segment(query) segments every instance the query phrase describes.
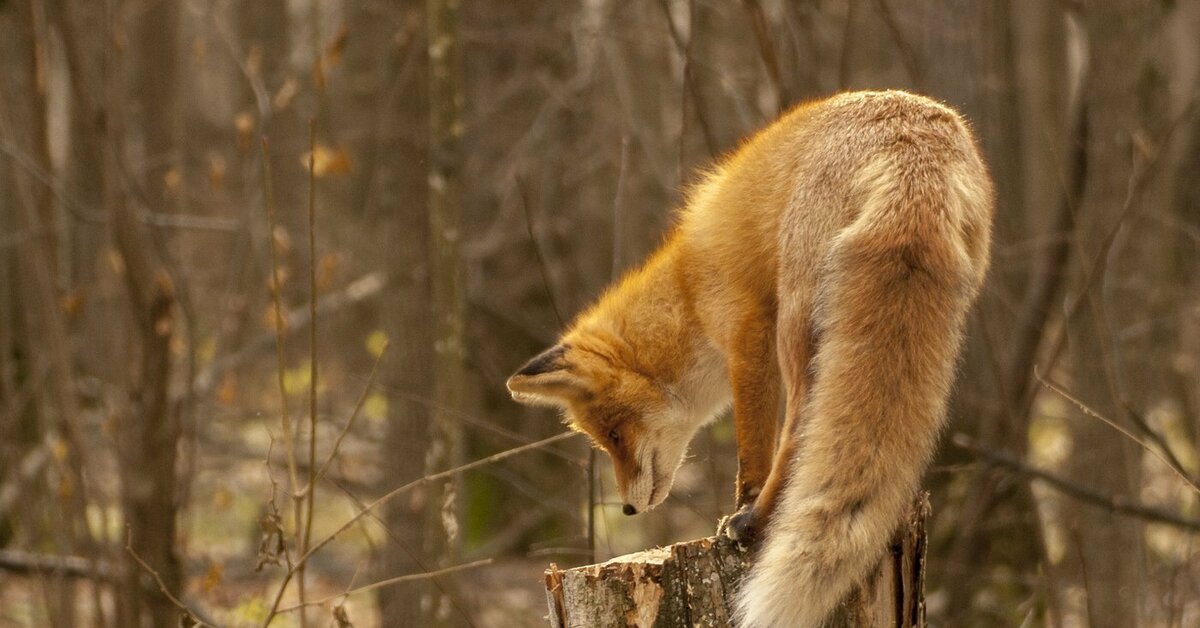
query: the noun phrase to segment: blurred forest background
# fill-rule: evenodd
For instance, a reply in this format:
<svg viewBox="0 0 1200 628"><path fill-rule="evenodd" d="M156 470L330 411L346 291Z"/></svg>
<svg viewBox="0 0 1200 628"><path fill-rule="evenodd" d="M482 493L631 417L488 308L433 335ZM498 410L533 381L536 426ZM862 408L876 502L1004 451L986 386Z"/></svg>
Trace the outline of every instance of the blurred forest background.
<svg viewBox="0 0 1200 628"><path fill-rule="evenodd" d="M932 626L1200 626L1200 123L1200 0L425 0L0 0L0 626L176 626L181 604L209 625L536 626L545 621L541 571L710 534L731 507L736 463L728 418L700 434L666 504L640 517L621 517L608 464L547 411L525 410L508 400L503 380L618 274L652 251L696 173L793 104L846 89L895 87L927 93L959 109L973 122L998 186L993 272L972 320L948 436L925 484L934 492L927 606Z"/></svg>

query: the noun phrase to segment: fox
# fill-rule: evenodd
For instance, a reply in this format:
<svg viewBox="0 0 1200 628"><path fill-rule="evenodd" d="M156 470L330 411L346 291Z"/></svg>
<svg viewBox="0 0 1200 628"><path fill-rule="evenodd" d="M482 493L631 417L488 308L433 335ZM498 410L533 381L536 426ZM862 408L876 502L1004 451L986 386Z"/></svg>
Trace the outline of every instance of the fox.
<svg viewBox="0 0 1200 628"><path fill-rule="evenodd" d="M968 312L980 291L989 267L994 187L969 124L951 107L919 94L890 90L847 92L794 107L714 165L687 194L663 243L641 266L628 272L571 322L556 344L529 360L506 381L515 402L561 409L567 423L611 457L625 515L642 513L664 502L696 432L732 407L736 439L735 513L721 523L719 532L753 549L750 568L734 595L734 620L741 628L818 627L877 563L918 488L943 430Z"/></svg>

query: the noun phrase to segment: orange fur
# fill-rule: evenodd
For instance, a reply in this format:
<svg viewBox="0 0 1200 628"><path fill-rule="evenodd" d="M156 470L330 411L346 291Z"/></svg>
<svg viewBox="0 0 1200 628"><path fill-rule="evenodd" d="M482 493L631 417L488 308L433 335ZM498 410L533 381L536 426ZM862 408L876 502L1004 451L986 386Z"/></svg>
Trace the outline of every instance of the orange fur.
<svg viewBox="0 0 1200 628"><path fill-rule="evenodd" d="M762 528L765 540L737 603L743 626L815 626L877 559L919 482L940 431L966 313L987 272L992 205L992 186L968 128L951 109L923 97L893 91L848 93L795 108L745 143L691 192L672 236L641 268L630 273L576 319L555 348L530 362L507 382L516 400L564 407L570 422L611 455L627 511L642 511L664 500L690 439L700 427L732 403L738 443L737 515L729 534L745 536ZM776 447L776 419L781 395L786 413L782 437Z"/></svg>

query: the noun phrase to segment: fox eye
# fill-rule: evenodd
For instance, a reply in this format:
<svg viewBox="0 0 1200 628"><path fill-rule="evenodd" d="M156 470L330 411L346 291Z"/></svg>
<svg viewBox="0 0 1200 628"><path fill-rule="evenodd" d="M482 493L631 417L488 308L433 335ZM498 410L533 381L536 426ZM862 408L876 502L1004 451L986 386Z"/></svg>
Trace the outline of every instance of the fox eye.
<svg viewBox="0 0 1200 628"><path fill-rule="evenodd" d="M620 441L620 436L617 430L613 429L608 433L608 437L614 445L618 444Z"/></svg>

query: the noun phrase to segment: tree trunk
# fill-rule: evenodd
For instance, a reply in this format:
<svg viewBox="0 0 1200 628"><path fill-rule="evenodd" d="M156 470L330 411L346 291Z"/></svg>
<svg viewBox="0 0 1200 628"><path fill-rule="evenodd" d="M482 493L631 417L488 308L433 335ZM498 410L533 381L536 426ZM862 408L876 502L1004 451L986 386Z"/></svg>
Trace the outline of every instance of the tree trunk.
<svg viewBox="0 0 1200 628"><path fill-rule="evenodd" d="M1079 303L1076 315L1067 322L1071 374L1076 394L1100 414L1133 428L1125 408L1146 409L1160 367L1147 359L1155 353L1142 337L1122 337L1117 331L1152 314L1153 290L1144 283L1147 249L1165 245L1138 234L1139 222L1127 210L1149 205L1142 182L1147 176L1163 180L1158 172L1144 172L1155 152L1162 150L1163 109L1167 100L1160 69L1155 66L1155 41L1162 36L1162 3L1149 0L1129 0L1091 4L1085 12L1090 63L1084 91L1087 132L1085 185L1076 224L1076 270L1068 303ZM1070 566L1086 596L1086 618L1094 628L1138 627L1146 575L1142 527L1136 519L1115 516L1110 510L1083 505L1069 520L1074 547L1067 555L1079 559ZM1073 441L1069 475L1080 483L1114 496L1139 494L1142 449L1093 417L1077 411L1070 422ZM1108 239L1113 229L1118 229L1116 239Z"/></svg>
<svg viewBox="0 0 1200 628"><path fill-rule="evenodd" d="M430 445L426 455L426 473L434 473L454 467L461 461L463 448L460 417L465 391L465 297L461 252L461 180L462 94L459 61L458 0L427 0L427 27L429 66L430 169L428 175L428 201L430 272L434 324L433 347L433 404ZM440 568L454 563L461 543L458 493L462 482L454 476L432 489L426 507L426 550ZM432 603L433 625L451 625L454 592L442 586Z"/></svg>
<svg viewBox="0 0 1200 628"><path fill-rule="evenodd" d="M554 628L615 627L732 626L732 607L738 584L752 562L752 553L723 538L711 537L622 556L601 564L561 570L554 564L544 573L550 625ZM931 512L927 494L920 495L907 518L900 527L878 568L845 599L823 628L919 628L925 625L923 596L926 538L925 524Z"/></svg>

